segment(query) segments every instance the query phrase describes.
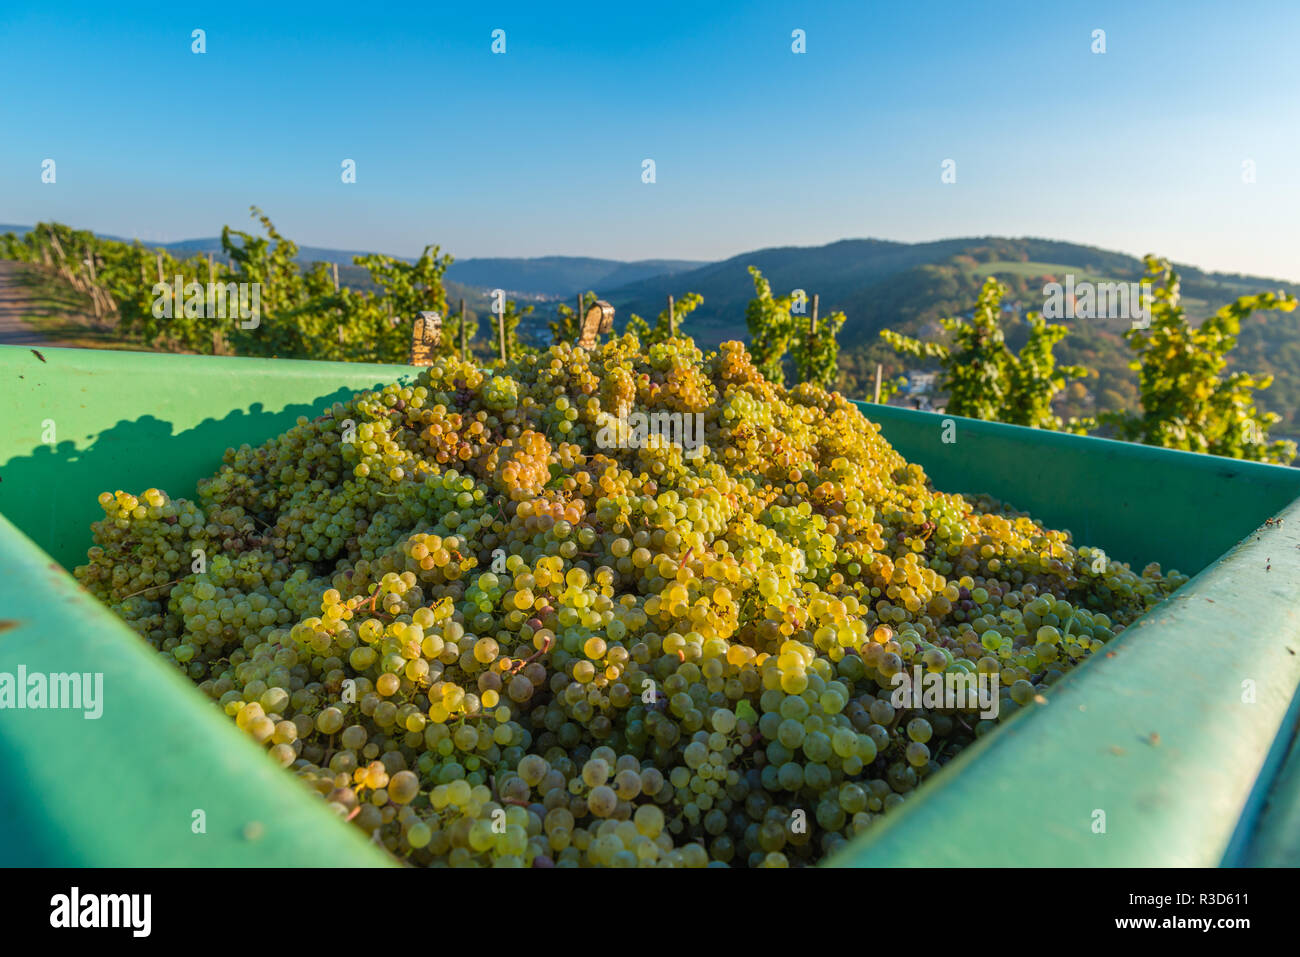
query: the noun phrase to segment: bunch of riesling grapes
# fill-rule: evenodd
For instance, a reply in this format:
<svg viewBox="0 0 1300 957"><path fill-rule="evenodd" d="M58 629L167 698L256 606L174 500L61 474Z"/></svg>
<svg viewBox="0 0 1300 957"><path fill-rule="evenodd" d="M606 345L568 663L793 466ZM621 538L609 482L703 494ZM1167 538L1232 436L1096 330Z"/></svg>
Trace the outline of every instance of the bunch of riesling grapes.
<svg viewBox="0 0 1300 957"><path fill-rule="evenodd" d="M1152 566L1139 573L989 498L941 493L845 398L805 384L788 390L762 378L742 344L730 341L707 355L679 336L648 348L626 335L589 352L562 344L487 373L455 358L441 358L408 383L359 394L256 448L231 449L191 502L158 491L105 493L82 583L137 629L279 763L317 792L340 818L410 865L442 867L782 867L814 865L894 811L965 747L1022 708L1186 580ZM896 679L913 672L986 678L997 691L997 718L986 718L976 699L957 709L895 698ZM696 440L660 433L620 448L597 441L602 429L633 414L704 417Z"/></svg>

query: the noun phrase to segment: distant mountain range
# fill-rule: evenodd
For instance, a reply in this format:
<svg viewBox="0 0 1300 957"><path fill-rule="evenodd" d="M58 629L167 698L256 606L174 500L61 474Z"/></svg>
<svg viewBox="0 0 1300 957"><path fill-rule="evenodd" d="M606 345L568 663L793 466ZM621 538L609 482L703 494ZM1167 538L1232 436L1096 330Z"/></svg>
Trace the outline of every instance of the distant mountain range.
<svg viewBox="0 0 1300 957"><path fill-rule="evenodd" d="M749 252L684 273L651 277L603 293L621 311L658 314L668 294L699 293L705 300L689 320L703 339L744 335L744 310L755 291L746 267L757 265L778 295L804 288L809 298L818 293L822 314L841 309L848 316L840 342L847 345L874 340L881 327L895 328L903 321L932 319L971 308L985 276L995 274L1011 285L1013 294L1027 300L1030 308L1041 308L1042 290L1031 290L1025 280L1073 273L1077 278L1137 280L1144 274L1141 261L1135 257L1093 247L1049 240L982 237L909 244L873 239L844 240L817 247L776 247ZM1298 287L1276 280L1208 272L1178 264L1185 304L1192 308L1223 304L1243 292Z"/></svg>
<svg viewBox="0 0 1300 957"><path fill-rule="evenodd" d="M630 262L595 258L552 256L526 259L510 258L477 258L454 262L447 272L447 278L465 285L487 288L496 288L537 297L567 299L586 290L609 290L656 278L666 279L704 267L704 262L684 260L646 260Z"/></svg>
<svg viewBox="0 0 1300 957"><path fill-rule="evenodd" d="M878 336L885 327L930 339L944 335L939 318L970 313L986 276L994 275L1008 286L1003 323L1010 345L1018 349L1028 333L1023 314L1044 309L1044 284L1073 275L1077 281L1139 281L1146 273L1137 257L1089 246L1043 239L978 237L910 244L871 239L845 240L818 247L782 247L757 250L686 272L645 278L615 289L596 289L616 307L619 329L633 312L651 318L665 308L668 294L700 293L704 301L683 326L702 348L747 336L743 313L755 290L747 266L758 266L779 296L802 288L810 299L817 293L821 316L842 310L847 318L839 337L844 391L852 395L869 395L879 363L887 379L926 364L900 358ZM1070 331L1056 351L1061 362L1084 364L1098 374L1071 385L1058 397L1057 414L1079 416L1137 407L1137 375L1127 366L1132 354L1121 336L1129 323L1121 320L1064 320ZM1300 312L1255 314L1244 322L1236 350L1229 357L1229 369L1273 374L1273 386L1259 394L1259 406L1283 416L1274 434L1300 439ZM1210 272L1177 263L1182 303L1194 324L1241 295L1282 290L1300 296L1300 283L1236 274Z"/></svg>

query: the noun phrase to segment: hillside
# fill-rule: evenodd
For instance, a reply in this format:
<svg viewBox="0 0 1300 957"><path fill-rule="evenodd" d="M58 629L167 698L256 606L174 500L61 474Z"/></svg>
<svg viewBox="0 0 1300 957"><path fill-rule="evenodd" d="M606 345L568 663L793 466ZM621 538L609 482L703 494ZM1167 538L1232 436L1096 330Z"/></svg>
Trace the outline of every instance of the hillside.
<svg viewBox="0 0 1300 957"><path fill-rule="evenodd" d="M707 265L699 261L656 259L629 262L591 257L548 256L535 258L472 258L454 262L444 276L448 299L453 305L462 297L471 309L477 304L486 310L487 290L501 288L520 301L568 299L581 292L614 288L660 276L668 277ZM311 246L299 246L298 261L305 266L313 262L338 263L341 283L359 289L371 289L372 285L365 270L353 265L355 258L370 254L363 250L345 250ZM220 236L212 236L165 243L143 242L144 246L161 248L179 257L197 255L223 255ZM29 225L0 224L0 235L10 232L20 236L30 231ZM102 238L122 242L132 241L115 235L95 233Z"/></svg>
<svg viewBox="0 0 1300 957"><path fill-rule="evenodd" d="M848 317L841 333L841 389L852 396L869 394L879 362L890 379L908 368L878 337L885 327L928 338L942 334L937 319L969 311L986 276L995 275L1009 286L1005 318L1008 341L1017 349L1025 337L1024 312L1042 309L1044 284L1072 274L1076 280L1137 281L1144 275L1141 260L1126 254L1073 243L1031 238L971 237L912 244L875 239L843 240L818 247L764 248L707 265L685 260L649 260L627 263L602 258L564 257L467 259L450 266L444 287L452 311L462 297L486 337L490 320L487 289L500 288L535 308L519 327L525 340L541 345L550 339L545 324L555 316L555 300L568 301L576 292L592 289L615 305L620 329L634 312L650 319L665 307L666 296L697 292L705 298L684 327L705 348L747 335L743 315L754 289L746 267L757 265L780 295L798 288L819 296L822 315L841 309ZM1071 384L1058 400L1058 413L1069 417L1136 406L1136 375L1128 367L1129 351L1120 336L1128 324L1121 320L1065 320L1071 332L1058 349L1060 360L1094 368L1097 376ZM1277 434L1300 439L1300 314L1253 315L1244 325L1230 368L1274 375L1275 385L1261 394L1261 406L1284 416ZM1237 274L1215 273L1176 263L1181 278L1183 302L1194 322L1242 294L1281 289L1300 294L1300 284ZM340 283L366 291L374 288L365 270L350 263L362 251L300 246L300 262L338 262ZM218 237L167 244L166 249L183 254L221 252ZM0 226L0 232L26 232L28 227Z"/></svg>
<svg viewBox="0 0 1300 957"><path fill-rule="evenodd" d="M338 263L340 284L363 291L372 291L376 289L366 269L353 264L353 258L370 254L362 250L342 250L323 247L299 246L298 262L305 267L314 262ZM454 277L447 277L444 286L450 308L457 309L460 298L466 300L467 313L476 318L481 317L486 321L489 309L489 298L483 290L475 286L455 281ZM163 243L141 242L144 246L163 249L178 257L211 254L218 257L223 255L220 236L214 236ZM31 226L0 224L0 235L11 232L20 236L30 231ZM122 242L132 242L116 235L96 233L100 238Z"/></svg>
<svg viewBox="0 0 1300 957"><path fill-rule="evenodd" d="M1137 281L1144 273L1137 257L1088 246L1050 240L983 237L911 244L874 240L845 240L819 247L784 247L759 250L677 275L654 277L601 293L618 308L620 326L633 313L651 317L663 309L666 295L697 291L705 300L685 326L703 347L746 335L743 313L754 289L746 267L757 265L779 295L801 287L808 295L819 294L822 314L841 309L847 318L840 336L844 389L851 394L866 394L873 384L876 362L883 363L887 378L902 373L905 364L878 339L883 327L928 337L940 335L939 318L969 311L986 276L995 275L1009 286L1007 335L1014 348L1024 340L1023 313L1042 310L1044 284L1072 273L1076 279ZM1057 351L1063 361L1084 363L1098 371L1098 377L1068 391L1061 404L1061 414L1078 415L1133 406L1136 401L1136 376L1127 366L1130 351L1119 336L1128 324L1119 320L1066 320L1070 334ZM1279 432L1300 436L1300 314L1253 316L1245 323L1231 367L1273 373L1276 385L1262 394L1262 406L1285 416ZM1244 293L1281 289L1300 294L1300 285L1258 277L1208 272L1178 263L1184 305L1195 322Z"/></svg>
<svg viewBox="0 0 1300 957"><path fill-rule="evenodd" d="M141 241L142 245L152 248L161 248L179 257L185 257L197 254L219 256L223 254L220 236L212 236L165 243ZM369 254L365 250L342 250L310 246L299 246L299 261L307 263L319 261L330 263L337 262L341 265L352 263L354 257ZM30 231L30 226L0 224L0 235L11 231L20 236ZM133 240L110 234L96 233L100 238L129 243Z"/></svg>

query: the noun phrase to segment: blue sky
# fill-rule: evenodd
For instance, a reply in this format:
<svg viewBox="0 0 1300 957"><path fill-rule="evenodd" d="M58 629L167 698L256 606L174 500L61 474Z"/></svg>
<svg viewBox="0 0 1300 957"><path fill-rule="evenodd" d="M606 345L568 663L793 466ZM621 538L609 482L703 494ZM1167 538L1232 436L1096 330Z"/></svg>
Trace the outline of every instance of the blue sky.
<svg viewBox="0 0 1300 957"><path fill-rule="evenodd" d="M6 1L0 8L0 58L9 82L0 104L0 223L52 220L158 242L216 234L225 222L246 229L248 206L258 204L299 243L410 254L433 242L460 258L549 254L717 259L767 245L808 245L864 236L910 241L974 235L1042 236L1140 253L1152 251L1203 267L1300 279L1300 3L1010 2L522 4L101 4ZM41 161L57 162L57 183L40 183ZM340 182L342 160L356 160L357 183ZM807 53L791 53L791 30L806 31ZM1107 53L1090 52L1092 30L1105 29ZM206 30L207 53L190 52L194 28ZM491 32L506 30L506 54L491 53ZM943 160L956 160L957 183L941 183ZM641 183L644 158L655 159L657 182ZM1241 182L1245 160L1255 163L1256 183Z"/></svg>

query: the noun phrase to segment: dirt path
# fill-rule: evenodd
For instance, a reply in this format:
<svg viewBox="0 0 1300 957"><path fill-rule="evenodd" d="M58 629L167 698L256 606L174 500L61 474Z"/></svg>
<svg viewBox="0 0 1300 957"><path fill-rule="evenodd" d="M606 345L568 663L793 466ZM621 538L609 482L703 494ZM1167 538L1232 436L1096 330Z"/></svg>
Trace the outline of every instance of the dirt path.
<svg viewBox="0 0 1300 957"><path fill-rule="evenodd" d="M58 345L57 341L44 335L22 320L22 316L35 314L39 309L19 277L23 264L7 261L0 261L0 343L5 345L52 346Z"/></svg>

